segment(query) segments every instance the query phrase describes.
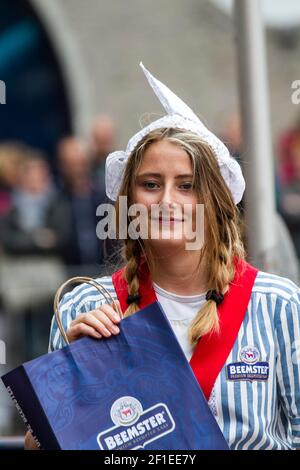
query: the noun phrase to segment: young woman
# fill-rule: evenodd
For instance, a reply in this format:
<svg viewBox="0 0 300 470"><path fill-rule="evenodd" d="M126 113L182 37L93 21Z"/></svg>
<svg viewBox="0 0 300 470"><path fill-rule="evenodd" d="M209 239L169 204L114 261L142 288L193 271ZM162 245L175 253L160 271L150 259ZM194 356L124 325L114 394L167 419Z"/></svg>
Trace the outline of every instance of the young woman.
<svg viewBox="0 0 300 470"><path fill-rule="evenodd" d="M108 156L106 185L108 196L116 201L116 208L120 207L120 196L128 196L128 206L135 203L142 204L147 208L149 227L155 226L151 208L153 204L161 208L161 216L149 239L124 239L124 267L112 275L97 279L106 287L118 305L108 305L95 288L85 284L76 287L61 300L60 310L69 341L87 335L100 339L119 334L118 306L126 317L155 300L159 300L185 354L191 365L213 413L231 449L300 449L300 291L291 281L256 270L244 261L245 255L239 229L239 215L236 206L243 194L244 182L239 168L226 152L222 143L206 129L185 104L144 69L150 84L165 107L167 115L139 132L129 142L126 152ZM186 219L177 215L187 203L191 207L190 216L194 230L204 230L204 244L196 249L188 249L186 235L178 236ZM65 345L53 320L50 338L50 351ZM204 223L197 219L197 204L204 204Z"/></svg>

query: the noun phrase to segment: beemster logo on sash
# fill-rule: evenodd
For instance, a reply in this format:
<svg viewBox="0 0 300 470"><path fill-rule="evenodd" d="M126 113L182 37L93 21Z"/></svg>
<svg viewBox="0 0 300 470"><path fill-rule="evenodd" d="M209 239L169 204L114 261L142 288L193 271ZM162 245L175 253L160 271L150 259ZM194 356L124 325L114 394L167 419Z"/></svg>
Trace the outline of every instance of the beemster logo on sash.
<svg viewBox="0 0 300 470"><path fill-rule="evenodd" d="M112 420L116 425L99 433L97 439L99 446L102 450L130 450L142 448L147 444L154 441L171 432L175 429L175 422L167 406L163 403L159 403L143 411L142 405L136 398L125 396L116 400L112 406L110 415Z"/></svg>

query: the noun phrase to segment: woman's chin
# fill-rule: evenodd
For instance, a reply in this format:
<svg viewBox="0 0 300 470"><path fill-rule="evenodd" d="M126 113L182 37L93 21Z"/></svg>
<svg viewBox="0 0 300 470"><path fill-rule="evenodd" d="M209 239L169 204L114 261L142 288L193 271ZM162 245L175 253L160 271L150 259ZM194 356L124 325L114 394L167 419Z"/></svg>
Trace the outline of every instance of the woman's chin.
<svg viewBox="0 0 300 470"><path fill-rule="evenodd" d="M153 238L148 240L148 244L154 248L162 248L166 249L171 248L169 249L176 248L180 248L180 247L184 248L186 243L186 240L181 238L181 239L164 238L160 237L161 238Z"/></svg>

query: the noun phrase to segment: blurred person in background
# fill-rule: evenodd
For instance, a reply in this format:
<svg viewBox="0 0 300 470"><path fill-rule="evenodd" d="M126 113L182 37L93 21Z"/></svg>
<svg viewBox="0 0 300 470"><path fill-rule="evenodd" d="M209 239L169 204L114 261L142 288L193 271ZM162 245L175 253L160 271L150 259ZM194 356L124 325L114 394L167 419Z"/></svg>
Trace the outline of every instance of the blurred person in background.
<svg viewBox="0 0 300 470"><path fill-rule="evenodd" d="M11 196L13 188L17 185L18 181L18 170L20 166L24 159L24 155L29 151L26 147L19 143L10 142L12 143L1 144L0 149L0 218L8 214L12 204L12 200Z"/></svg>
<svg viewBox="0 0 300 470"><path fill-rule="evenodd" d="M300 126L299 128L299 132L294 134L289 143L288 161L290 172L286 172L286 167L284 167L285 174L290 176L289 177L282 189L281 209L282 215L289 229L297 252L298 259L300 260Z"/></svg>
<svg viewBox="0 0 300 470"><path fill-rule="evenodd" d="M116 125L113 119L107 115L101 115L96 117L92 125L91 132L91 152L93 159L93 179L97 188L102 191L105 189L105 163L107 155L115 149L116 143Z"/></svg>
<svg viewBox="0 0 300 470"><path fill-rule="evenodd" d="M11 206L2 221L1 239L3 252L1 256L0 277L0 284L4 310L8 316L6 322L8 326L14 324L12 336L17 340L19 345L18 349L10 352L11 361L19 362L24 359L28 360L44 352L47 335L47 325L52 313L52 299L56 289L65 277L63 266L57 254L63 251L66 242L64 220L64 212L55 202L56 191L53 184L49 166L43 154L31 149L27 149L22 161L14 168L15 186L11 192ZM15 320L17 314L18 319L16 323Z"/></svg>
<svg viewBox="0 0 300 470"><path fill-rule="evenodd" d="M277 254L277 262L275 274L290 278L290 279L299 284L299 264L297 260L297 256L294 237L290 235L286 218L283 219L283 211L281 206L282 202L282 190L280 182L281 178L280 174L280 170L275 172L275 189L276 207L277 211L275 219L277 238L277 243L274 250ZM242 167L250 163L243 159L242 150L242 133L240 115L235 112L231 112L228 116L224 123L222 131L220 132L221 138L226 144L229 149L231 154L238 162ZM245 196L238 206L243 219L241 223L244 245L247 246L246 227L246 223L244 215L245 207ZM300 212L300 203L299 210Z"/></svg>
<svg viewBox="0 0 300 470"><path fill-rule="evenodd" d="M11 206L3 222L3 228L1 237L4 250L9 253L18 254L39 254L50 251L55 251L59 238L57 233L60 227L54 227L50 221L48 216L51 205L54 199L55 192L49 167L47 162L42 155L36 151L29 152L28 150L14 175L15 181L15 187L11 193Z"/></svg>
<svg viewBox="0 0 300 470"><path fill-rule="evenodd" d="M292 126L284 131L281 135L279 139L278 145L279 163L279 170L280 182L283 187L293 182L297 178L297 156L295 159L295 149L297 148L300 135L300 113L296 118Z"/></svg>
<svg viewBox="0 0 300 470"><path fill-rule="evenodd" d="M97 223L96 210L99 204L106 201L105 190L101 191L95 187L92 176L93 162L83 141L74 136L69 136L61 140L58 145L57 162L60 179L60 193L58 197L58 204L63 204L65 207L65 219L64 224L68 233L68 242L63 254L64 260L68 265L84 265L99 270L99 266L103 261L103 242L96 237L96 227ZM77 273L79 268L75 268Z"/></svg>
<svg viewBox="0 0 300 470"><path fill-rule="evenodd" d="M242 140L242 135L241 120L239 115L237 112L229 113L228 118L224 121L223 129L220 134L221 138L225 142L229 149L231 154L238 162L242 166L248 163L247 161L243 161L242 150L243 145ZM279 176L276 171L275 178L275 188L276 206L278 211L280 208L280 201L281 199L280 194L281 188ZM240 209L244 209L245 201L243 199L239 207Z"/></svg>
<svg viewBox="0 0 300 470"><path fill-rule="evenodd" d="M224 141L228 147L232 156L241 164L242 139L241 134L241 123L240 118L238 113L234 112L228 115L230 116L226 120L224 124L223 129L220 134L221 137Z"/></svg>
<svg viewBox="0 0 300 470"><path fill-rule="evenodd" d="M230 113L226 113L228 117L226 119L223 125L223 127L220 133L220 137L224 142L227 146L231 154L235 160L237 160L240 165L243 166L242 155L242 143L241 122L239 114L236 112L232 112ZM238 206L241 214L244 214L245 203L244 196Z"/></svg>

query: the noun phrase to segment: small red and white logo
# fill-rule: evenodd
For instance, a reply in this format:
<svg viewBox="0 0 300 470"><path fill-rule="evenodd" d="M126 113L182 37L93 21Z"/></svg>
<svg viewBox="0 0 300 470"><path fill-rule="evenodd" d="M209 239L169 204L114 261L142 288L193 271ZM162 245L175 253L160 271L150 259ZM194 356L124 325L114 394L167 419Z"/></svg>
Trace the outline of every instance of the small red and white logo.
<svg viewBox="0 0 300 470"><path fill-rule="evenodd" d="M260 359L260 353L258 349L254 346L244 346L240 351L240 355L239 353L240 359L241 361L247 364L253 364L259 361Z"/></svg>
<svg viewBox="0 0 300 470"><path fill-rule="evenodd" d="M141 403L136 399L130 396L126 396L119 399L114 403L111 409L111 418L113 422L117 425L127 426L136 422L139 418L143 410Z"/></svg>

